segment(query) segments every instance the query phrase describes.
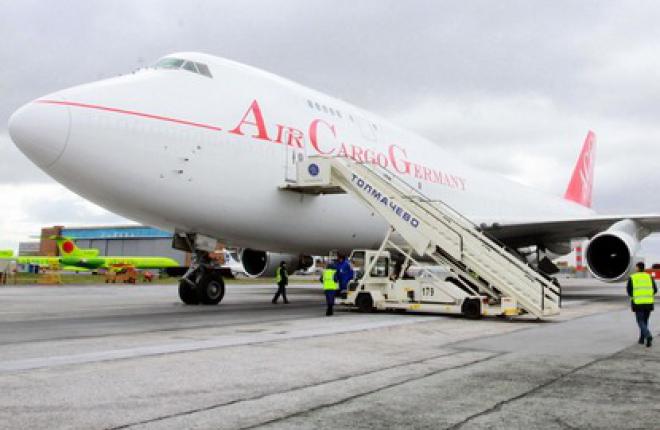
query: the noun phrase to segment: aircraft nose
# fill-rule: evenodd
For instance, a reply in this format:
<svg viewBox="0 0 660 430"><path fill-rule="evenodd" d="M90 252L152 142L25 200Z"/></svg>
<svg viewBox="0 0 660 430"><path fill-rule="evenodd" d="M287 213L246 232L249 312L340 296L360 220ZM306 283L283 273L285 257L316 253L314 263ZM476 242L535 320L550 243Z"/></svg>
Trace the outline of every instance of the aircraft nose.
<svg viewBox="0 0 660 430"><path fill-rule="evenodd" d="M66 147L69 135L71 123L69 110L68 106L47 103L31 102L21 107L10 116L8 127L11 138L17 147L31 160L40 167L46 168L54 164L59 158Z"/></svg>

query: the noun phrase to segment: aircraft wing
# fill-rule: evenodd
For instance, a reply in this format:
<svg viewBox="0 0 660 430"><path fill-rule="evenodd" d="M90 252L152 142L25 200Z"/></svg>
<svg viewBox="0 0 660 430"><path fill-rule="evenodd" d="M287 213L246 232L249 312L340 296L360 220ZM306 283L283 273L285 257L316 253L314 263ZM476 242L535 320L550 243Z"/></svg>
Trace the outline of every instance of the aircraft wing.
<svg viewBox="0 0 660 430"><path fill-rule="evenodd" d="M616 222L626 219L632 219L653 232L660 232L660 214L651 214L647 215L604 215L580 219L519 222L496 223L487 226L482 225L483 230L512 247L521 247L535 245L541 243L561 242L579 238L588 238L607 229Z"/></svg>

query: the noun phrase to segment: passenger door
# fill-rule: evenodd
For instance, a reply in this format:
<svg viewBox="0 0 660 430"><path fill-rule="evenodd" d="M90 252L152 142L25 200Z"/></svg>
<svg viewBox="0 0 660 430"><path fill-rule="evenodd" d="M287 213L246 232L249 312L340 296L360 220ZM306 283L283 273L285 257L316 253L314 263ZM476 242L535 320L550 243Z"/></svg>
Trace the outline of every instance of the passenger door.
<svg viewBox="0 0 660 430"><path fill-rule="evenodd" d="M282 144L284 148L283 150L284 160L284 176L285 182L295 182L297 179L297 168L298 164L306 160L306 141L304 137L301 138L302 148L300 148L294 141L290 146L290 131L285 131L283 134L283 140Z"/></svg>

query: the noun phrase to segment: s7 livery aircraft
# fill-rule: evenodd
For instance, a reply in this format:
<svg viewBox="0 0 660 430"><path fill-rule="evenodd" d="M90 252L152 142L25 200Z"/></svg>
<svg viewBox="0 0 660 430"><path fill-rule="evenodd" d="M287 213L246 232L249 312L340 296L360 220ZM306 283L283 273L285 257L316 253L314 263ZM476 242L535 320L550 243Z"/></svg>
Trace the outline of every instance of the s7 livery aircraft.
<svg viewBox="0 0 660 430"><path fill-rule="evenodd" d="M52 177L80 195L116 213L147 224L190 235L176 236L198 255L198 275L183 283L182 299L187 302L219 303L224 290L222 280L205 269L206 250L194 237L221 239L223 243L242 248L242 264L249 275L270 274L281 260L289 260L292 270L307 260L299 256L378 246L388 225L358 201L346 195L304 195L280 190L280 185L295 179L297 165L311 155L342 157L385 168L432 199L446 203L523 256L533 257L530 248L551 256L570 252L570 239L591 237L586 253L587 266L598 279L615 282L627 276L641 239L660 228L660 215L599 216L591 209L596 137L589 131L564 197L550 196L460 162L446 149L352 105L264 71L210 55L190 52L167 55L152 67L131 74L62 90L28 103L13 114L9 123L10 136L22 152Z"/></svg>
<svg viewBox="0 0 660 430"><path fill-rule="evenodd" d="M19 264L31 264L41 266L48 266L54 264L60 265L62 270L75 271L88 271L102 268L107 269L116 264L127 264L133 266L138 269L147 269L174 268L179 267L179 263L174 259L167 257L135 256L137 257L125 256L99 256L99 250L94 248L82 249L77 247L72 239L62 236L54 236L50 238L55 240L59 251L59 256L13 256L12 250L0 250L0 260L6 260L15 261Z"/></svg>

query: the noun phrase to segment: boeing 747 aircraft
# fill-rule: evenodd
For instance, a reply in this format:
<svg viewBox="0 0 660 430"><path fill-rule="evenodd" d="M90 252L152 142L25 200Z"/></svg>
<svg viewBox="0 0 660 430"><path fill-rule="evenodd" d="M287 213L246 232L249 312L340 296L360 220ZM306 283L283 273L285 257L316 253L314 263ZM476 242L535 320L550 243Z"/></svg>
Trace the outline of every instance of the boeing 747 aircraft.
<svg viewBox="0 0 660 430"><path fill-rule="evenodd" d="M550 256L569 253L571 238L591 238L586 251L586 262L593 275L608 282L624 279L641 240L660 227L660 215L599 216L591 210L596 136L589 131L564 197L542 193L463 163L453 156L451 147L442 147L355 106L267 72L215 56L188 52L167 55L148 68L131 74L70 88L38 98L15 111L9 122L10 136L20 150L45 172L80 195L124 217L172 231L191 234L177 238L205 237L242 248L242 263L249 274L271 273L281 260L288 259L292 271L303 262L299 256L378 246L388 226L373 211L348 195L306 195L283 191L279 185L295 179L297 164L312 155L343 157L385 168L428 197L446 203L523 256L533 246ZM205 247L195 240L188 245L197 255L197 275L182 282L181 297L185 303L219 303L224 293L223 280L205 267Z"/></svg>

